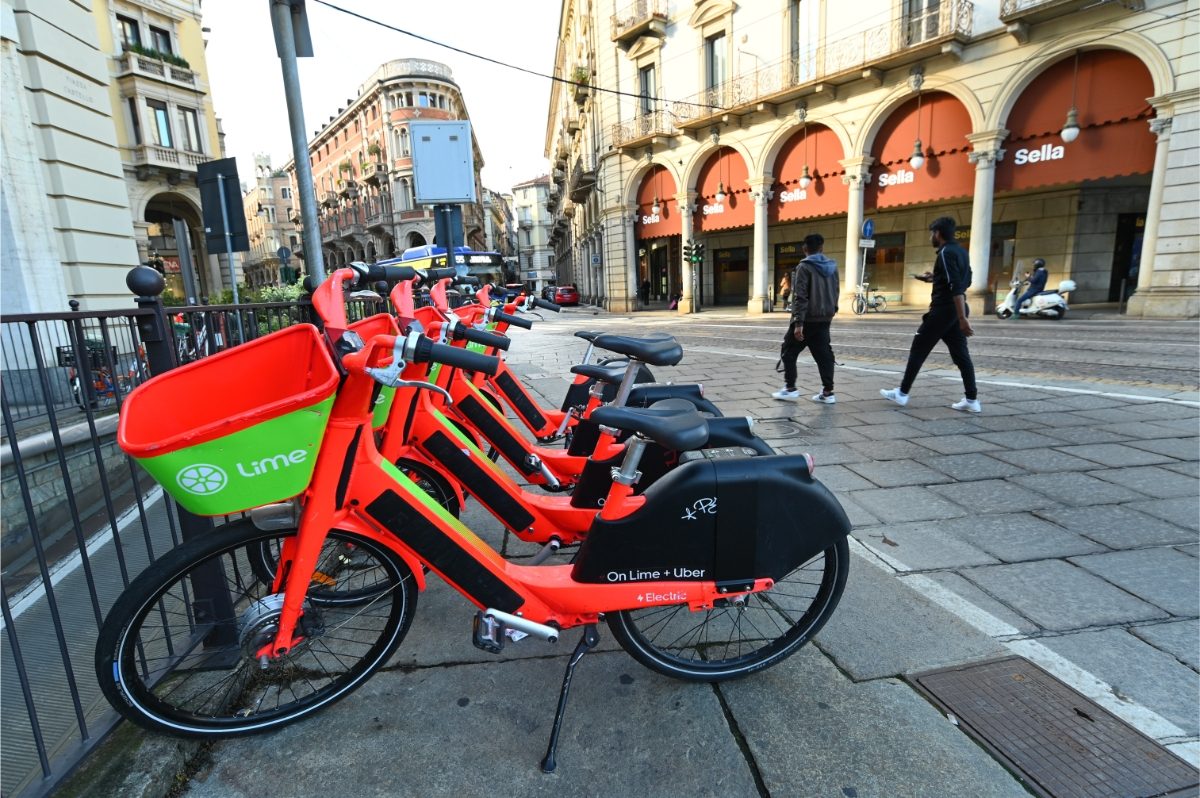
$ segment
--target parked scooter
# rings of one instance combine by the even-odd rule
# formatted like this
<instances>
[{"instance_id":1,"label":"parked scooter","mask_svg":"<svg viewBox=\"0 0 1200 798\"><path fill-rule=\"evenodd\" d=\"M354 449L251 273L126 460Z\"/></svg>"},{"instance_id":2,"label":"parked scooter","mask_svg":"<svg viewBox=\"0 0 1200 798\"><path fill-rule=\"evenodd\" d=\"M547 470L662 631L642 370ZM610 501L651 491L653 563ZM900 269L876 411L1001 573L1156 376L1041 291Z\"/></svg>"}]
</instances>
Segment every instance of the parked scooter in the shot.
<instances>
[{"instance_id":1,"label":"parked scooter","mask_svg":"<svg viewBox=\"0 0 1200 798\"><path fill-rule=\"evenodd\" d=\"M1044 291L1027 300L1019 310L1019 317L1039 317L1060 320L1065 317L1068 309L1066 294L1074 290L1077 286L1073 280L1065 279L1058 284L1057 289ZM999 319L1010 319L1014 314L1014 307L1022 287L1027 282L1015 277L1010 284L1010 291L1003 303L995 309Z\"/></svg>"}]
</instances>

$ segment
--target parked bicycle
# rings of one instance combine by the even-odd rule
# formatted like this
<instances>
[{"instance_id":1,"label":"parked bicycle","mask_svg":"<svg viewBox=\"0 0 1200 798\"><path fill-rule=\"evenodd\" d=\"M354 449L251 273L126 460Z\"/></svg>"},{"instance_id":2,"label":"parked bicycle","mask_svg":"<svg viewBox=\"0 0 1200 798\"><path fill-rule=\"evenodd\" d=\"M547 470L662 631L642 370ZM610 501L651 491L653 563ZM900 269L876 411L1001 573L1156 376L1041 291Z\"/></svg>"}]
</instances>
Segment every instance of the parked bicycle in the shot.
<instances>
[{"instance_id":1,"label":"parked bicycle","mask_svg":"<svg viewBox=\"0 0 1200 798\"><path fill-rule=\"evenodd\" d=\"M224 338L219 331L210 332L204 314L199 314L199 327L194 326L196 321L188 321L182 311L172 316L172 327L176 348L176 363L184 364L210 355L224 348Z\"/></svg>"},{"instance_id":2,"label":"parked bicycle","mask_svg":"<svg viewBox=\"0 0 1200 798\"><path fill-rule=\"evenodd\" d=\"M136 354L131 356L129 366L113 375L119 359L115 349L106 354L103 343L89 340L87 344L89 385L84 384L84 370L79 367L73 347L58 347L57 358L59 365L67 368L67 376L75 405L81 409L97 409L115 404L135 387L150 378L144 347L138 346Z\"/></svg>"},{"instance_id":3,"label":"parked bicycle","mask_svg":"<svg viewBox=\"0 0 1200 798\"><path fill-rule=\"evenodd\" d=\"M102 625L96 649L96 674L107 699L122 715L150 729L205 738L264 732L307 716L352 692L388 660L406 634L428 571L440 576L477 606L470 637L479 648L497 653L507 642L528 636L555 643L565 629L582 626L583 634L567 664L543 769L552 772L573 669L599 641L598 622L604 617L619 644L644 666L679 679L714 682L750 674L779 663L809 641L833 613L847 578L849 521L835 498L815 477L808 455L741 458L721 451L695 452L708 436L706 419L690 406L673 413L626 407L600 407L591 414L597 423L630 435L606 499L571 564L530 566L509 563L377 451L371 415L380 384L406 391L429 387L400 379L407 363L437 363L469 371L494 373L496 358L434 342L418 332L355 334L346 321L342 282L358 277L353 269L336 270L312 298L326 337L309 324L289 327L150 381L126 400L117 441L186 508L201 515L220 516L300 495L298 529L260 529L248 518L186 543L158 560L125 590ZM640 460L651 441L689 458L637 496ZM247 558L264 541L282 541L272 580L258 579ZM367 273L370 279L411 279L412 268L390 267ZM469 446L465 455L475 469L493 465ZM238 390L212 391L212 385L238 386Z\"/></svg>"},{"instance_id":4,"label":"parked bicycle","mask_svg":"<svg viewBox=\"0 0 1200 798\"><path fill-rule=\"evenodd\" d=\"M862 315L869 309L881 312L886 310L887 302L886 297L878 292L878 288L869 292L869 283L864 282L857 286L856 292L852 302L852 311L857 315Z\"/></svg>"}]
</instances>

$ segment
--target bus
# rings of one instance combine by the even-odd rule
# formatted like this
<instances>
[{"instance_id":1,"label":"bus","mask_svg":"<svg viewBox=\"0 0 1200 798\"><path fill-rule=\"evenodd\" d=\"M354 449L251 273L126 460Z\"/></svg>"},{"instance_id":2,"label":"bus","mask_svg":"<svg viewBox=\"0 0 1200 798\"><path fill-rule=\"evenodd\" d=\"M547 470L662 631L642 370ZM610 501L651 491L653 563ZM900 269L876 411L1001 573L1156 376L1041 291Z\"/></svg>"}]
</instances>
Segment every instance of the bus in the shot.
<instances>
[{"instance_id":1,"label":"bus","mask_svg":"<svg viewBox=\"0 0 1200 798\"><path fill-rule=\"evenodd\" d=\"M455 264L466 264L470 276L478 278L481 283L500 285L515 282L516 276L514 272L506 268L505 261L499 253L491 251L474 251L464 247L455 247ZM445 249L434 245L426 245L407 249L401 255L400 261L445 255Z\"/></svg>"}]
</instances>

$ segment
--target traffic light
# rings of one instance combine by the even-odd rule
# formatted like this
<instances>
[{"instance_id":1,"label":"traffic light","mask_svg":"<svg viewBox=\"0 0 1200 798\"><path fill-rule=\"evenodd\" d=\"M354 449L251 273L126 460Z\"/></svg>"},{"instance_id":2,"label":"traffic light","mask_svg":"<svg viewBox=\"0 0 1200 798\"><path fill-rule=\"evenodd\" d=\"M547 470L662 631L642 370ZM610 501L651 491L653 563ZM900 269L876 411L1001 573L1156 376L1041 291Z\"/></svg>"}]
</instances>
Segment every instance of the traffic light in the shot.
<instances>
[{"instance_id":1,"label":"traffic light","mask_svg":"<svg viewBox=\"0 0 1200 798\"><path fill-rule=\"evenodd\" d=\"M703 263L704 258L705 244L701 243L697 243L693 246L692 257L692 262L696 264Z\"/></svg>"},{"instance_id":2,"label":"traffic light","mask_svg":"<svg viewBox=\"0 0 1200 798\"><path fill-rule=\"evenodd\" d=\"M683 245L683 251L685 262L691 263L693 262L694 246L690 243Z\"/></svg>"}]
</instances>

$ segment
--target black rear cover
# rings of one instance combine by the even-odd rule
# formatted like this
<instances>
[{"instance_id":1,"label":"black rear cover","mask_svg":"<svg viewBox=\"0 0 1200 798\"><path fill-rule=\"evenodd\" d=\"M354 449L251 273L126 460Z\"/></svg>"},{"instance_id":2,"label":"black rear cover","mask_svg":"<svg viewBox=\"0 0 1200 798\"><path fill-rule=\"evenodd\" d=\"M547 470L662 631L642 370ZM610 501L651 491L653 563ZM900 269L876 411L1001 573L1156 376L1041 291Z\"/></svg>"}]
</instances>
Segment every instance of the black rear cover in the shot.
<instances>
[{"instance_id":1,"label":"black rear cover","mask_svg":"<svg viewBox=\"0 0 1200 798\"><path fill-rule=\"evenodd\" d=\"M674 469L645 491L646 506L631 516L611 522L597 516L574 562L573 577L580 582L602 583L680 579L738 582L762 578L781 578L849 533L850 523L839 503L822 484L808 475L807 462L801 455L691 461Z\"/></svg>"}]
</instances>

